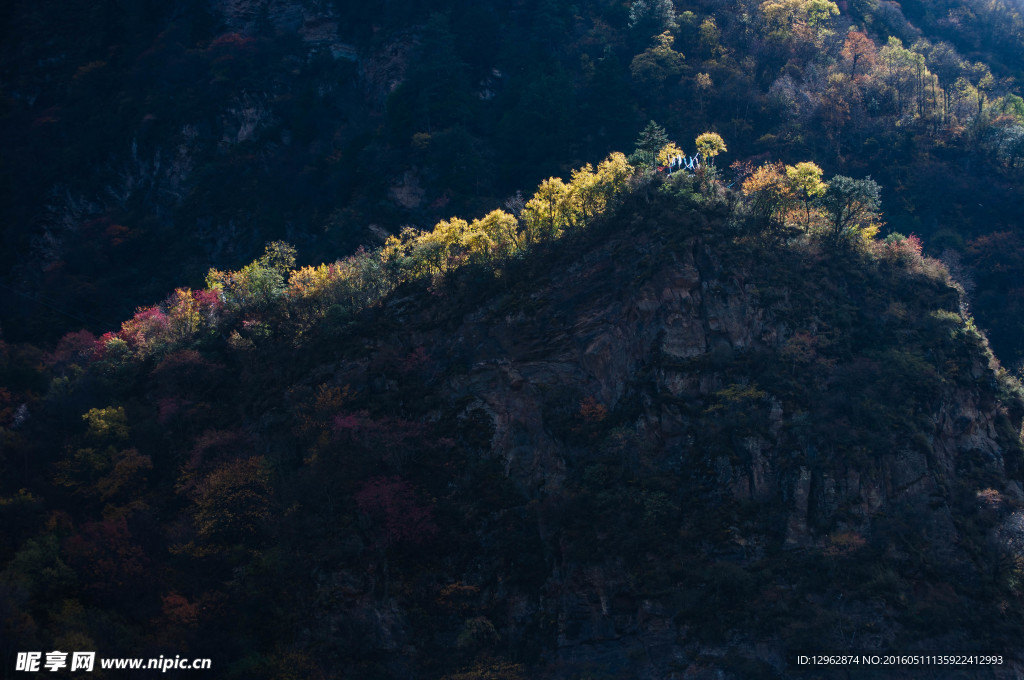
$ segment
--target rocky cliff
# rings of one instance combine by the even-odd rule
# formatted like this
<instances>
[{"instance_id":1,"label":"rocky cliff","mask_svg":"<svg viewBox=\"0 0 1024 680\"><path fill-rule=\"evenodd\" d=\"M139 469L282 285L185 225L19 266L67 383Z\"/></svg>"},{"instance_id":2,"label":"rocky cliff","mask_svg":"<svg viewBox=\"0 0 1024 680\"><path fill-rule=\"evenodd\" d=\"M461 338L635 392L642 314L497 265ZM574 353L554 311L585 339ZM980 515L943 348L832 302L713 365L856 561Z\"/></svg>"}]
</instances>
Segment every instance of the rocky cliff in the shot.
<instances>
[{"instance_id":1,"label":"rocky cliff","mask_svg":"<svg viewBox=\"0 0 1024 680\"><path fill-rule=\"evenodd\" d=\"M943 266L896 242L829 250L812 238L770 245L748 237L725 196L701 197L650 177L640 179L621 206L581 231L532 248L527 256L408 281L368 309L330 305L315 312L286 296L229 311L215 292L195 298L197 323L216 308L223 317L195 339L132 355L127 340L78 338L46 358L56 378L30 414L4 435L6 461L17 461L23 492L0 496L0 516L11 529L0 584L0 631L27 649L57 649L79 639L111 656L182 654L215 660L224 677L422 679L831 677L795 665L799 654L997 654L1000 666L890 668L876 677L1020 677L1024 600L1022 389L994 361ZM141 311L122 331L135 344L166 321L153 309Z\"/></svg>"},{"instance_id":2,"label":"rocky cliff","mask_svg":"<svg viewBox=\"0 0 1024 680\"><path fill-rule=\"evenodd\" d=\"M600 240L581 240L537 266L510 273L479 307L461 307L460 296L479 297L475 282L434 290L445 302L422 309L413 297L396 298L385 311L400 330L363 360L328 369L339 384L369 384L376 356L425 347L431 359L432 418L485 427L488 450L526 500L546 556L538 589L516 589L509 564L479 578L492 584L481 600L502 613L495 624L504 645L538 644L537 670L556 678L594 670L645 678L791 676L796 653L974 650L992 641L956 610L981 607L1014 577L1004 567L1012 552L1005 531L1021 501L1021 403L1003 395L982 340L960 314L959 295L940 269L810 249L764 249L723 239L721 218L680 210L609 230ZM1003 636L1000 651L1010 661L1020 645Z\"/></svg>"}]
</instances>

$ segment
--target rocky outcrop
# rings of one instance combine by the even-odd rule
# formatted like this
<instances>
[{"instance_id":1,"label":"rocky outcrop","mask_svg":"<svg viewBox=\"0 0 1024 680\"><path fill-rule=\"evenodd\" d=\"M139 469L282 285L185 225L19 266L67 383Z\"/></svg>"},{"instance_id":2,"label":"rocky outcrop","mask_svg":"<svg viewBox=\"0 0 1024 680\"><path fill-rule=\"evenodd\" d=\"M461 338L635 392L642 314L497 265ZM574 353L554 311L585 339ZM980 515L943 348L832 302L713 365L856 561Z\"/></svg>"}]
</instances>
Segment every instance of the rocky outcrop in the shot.
<instances>
[{"instance_id":1,"label":"rocky outcrop","mask_svg":"<svg viewBox=\"0 0 1024 680\"><path fill-rule=\"evenodd\" d=\"M578 399L590 397L612 409L628 394L642 389L648 401L636 426L657 434L668 456L701 455L688 449L687 420L671 402L679 398L707 398L725 387L723 373L693 360L733 357L757 349L777 350L793 333L787 322L759 300L754 282L743 272L726 272L709 246L696 241L666 256L661 266L639 285L624 288L617 283L632 277L638 258L650 257L659 246L642 242L630 244L629 254L598 251L548 282L517 310L500 315L488 308L467 317L450 342L455 353L470 357L471 369L450 379L444 390L455 401L472 399L467 409L482 408L493 421L495 452L505 457L508 469L536 486L551 485L558 477L564 448L544 419L544 403L550 394L575 391ZM797 546L813 542L807 527L810 512L828 516L841 506L853 509L865 530L871 517L891 501L929 494L955 476L958 455L977 451L997 470L1003 470L1002 448L994 425L999 411L995 402L985 403L980 391L948 387L937 400L929 436L930 455L910 449L881 452L874 471L859 470L814 474L804 465L782 472L775 461L789 453L781 450L780 432L790 425L791 415L769 394L769 425L763 436L741 438L742 465L725 459L715 462L719 484L737 499L786 499L792 507L786 541ZM978 356L975 370L988 373Z\"/></svg>"},{"instance_id":2,"label":"rocky outcrop","mask_svg":"<svg viewBox=\"0 0 1024 680\"><path fill-rule=\"evenodd\" d=\"M697 237L673 249L642 237L608 244L537 285L516 305L489 306L469 315L447 336L416 335L415 343L445 347L448 354L463 357L469 369L453 373L441 390L452 404L464 404L462 413L483 412L493 427L492 449L524 491L539 498L557 496L567 482L568 469L590 455L586 448L567 442L550 418L551 410L571 410L587 398L613 411L628 399L642 404L630 427L657 446L660 465L700 467L721 501L785 509L774 531L756 536L735 527L726 547L740 569L762 563L766 549L838 555L873 537L878 517L916 507L917 529L934 552L952 555L960 538L951 504L967 458L1005 480L1004 447L995 423L1002 415L987 389L948 381L933 398L926 441L874 452L863 460L823 459L829 453L812 446L794 452L791 434L808 414L791 412L771 393L759 396L752 407L766 414L762 432L735 437L732 454L713 454L694 443L700 434L682 402L710 403L730 384L742 381L727 367L753 352L778 357L797 326L813 327L819 319L800 319L763 300L758 290L777 283L757 278L756 267L736 267ZM664 597L643 598L620 563L613 561L594 566L565 563L549 577L550 600L540 608L556 619L555 646L548 659L560 667L606 669L645 678L718 677L727 656L745 657L764 672L786 674L783 644L734 631L727 645L716 649L679 622L678 612ZM878 650L894 642L898 629L882 624L893 612L859 601L844 615L880 632L861 644ZM971 360L975 376L992 376L980 354ZM775 289L772 298L786 301L792 291ZM1004 493L1019 494L1019 487L1007 479Z\"/></svg>"},{"instance_id":3,"label":"rocky outcrop","mask_svg":"<svg viewBox=\"0 0 1024 680\"><path fill-rule=\"evenodd\" d=\"M960 547L978 539L963 503L978 493L1008 505L991 523L993 556L1012 542L994 527L1014 522L1007 509L1020 498L1020 486L1008 475L1020 450L1020 422L996 401L987 356L964 335L938 368L924 359L938 356L941 346L901 344L910 327L855 351L827 353L838 337L829 310L859 305L862 323L874 323L869 300L843 297L842 286L814 286L800 274L765 265L701 236L651 232L613 234L565 264L538 267L463 314L418 308L414 297L395 298L382 313L401 329L399 337L376 341L377 353L399 354L409 347L425 347L434 360L434 390L458 422L487 422L491 451L523 495L535 504L539 533L548 550L548 572L541 592L506 589L491 595L491 619L509 645L546 631L537 677L561 678L593 670L638 678L789 677L796 634L824 648L880 652L906 643L905 596L876 596L887 580L945 593L957 585L926 583L916 559L964 580L991 568ZM639 483L604 489L585 478L595 462L610 466L602 427L624 433L630 443L616 452L631 468L676 481L655 493ZM896 403L867 381L864 395L844 394L887 353L908 363L911 380L928 386ZM570 528L608 521L609 515L573 517L573 498L601 499L606 491L633 508L617 527L590 526L596 545L582 545ZM675 567L606 548L626 542L634 530L677 542ZM842 574L866 545L887 563L873 575L879 585ZM927 283L935 289L917 299L925 309L957 302L944 284ZM357 383L373 359L335 368L338 384ZM831 591L828 580L809 586L828 568L862 591ZM913 638L918 646L961 644L967 632L958 628L941 639ZM784 633L773 629L774 606L797 618ZM433 291L458 305L457 288ZM649 502L658 495L671 510L662 515ZM905 408L903 419L883 419L887 409ZM862 409L855 424L845 420L844 408ZM814 421L836 418L832 432ZM504 618L493 615L496 601L505 605ZM650 524L648 511L669 524ZM718 617L718 605L733 611Z\"/></svg>"},{"instance_id":4,"label":"rocky outcrop","mask_svg":"<svg viewBox=\"0 0 1024 680\"><path fill-rule=\"evenodd\" d=\"M355 47L339 40L338 23L328 3L302 2L298 0L218 0L213 3L215 11L222 16L227 27L232 31L251 34L261 28L283 33L296 33L312 48L322 47L328 49L334 57L354 60L358 59Z\"/></svg>"}]
</instances>

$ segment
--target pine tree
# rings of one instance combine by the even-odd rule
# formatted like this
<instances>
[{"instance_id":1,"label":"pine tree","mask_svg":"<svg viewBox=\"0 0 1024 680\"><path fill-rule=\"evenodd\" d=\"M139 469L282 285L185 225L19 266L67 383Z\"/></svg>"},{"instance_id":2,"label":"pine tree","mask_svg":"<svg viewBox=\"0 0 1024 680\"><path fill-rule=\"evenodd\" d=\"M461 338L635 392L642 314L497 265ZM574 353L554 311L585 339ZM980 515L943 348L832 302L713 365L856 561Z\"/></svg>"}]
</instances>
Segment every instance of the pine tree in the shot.
<instances>
[{"instance_id":1,"label":"pine tree","mask_svg":"<svg viewBox=\"0 0 1024 680\"><path fill-rule=\"evenodd\" d=\"M652 119L642 131L636 141L636 148L633 154L629 159L631 163L649 166L654 166L656 153L671 142L665 130Z\"/></svg>"}]
</instances>

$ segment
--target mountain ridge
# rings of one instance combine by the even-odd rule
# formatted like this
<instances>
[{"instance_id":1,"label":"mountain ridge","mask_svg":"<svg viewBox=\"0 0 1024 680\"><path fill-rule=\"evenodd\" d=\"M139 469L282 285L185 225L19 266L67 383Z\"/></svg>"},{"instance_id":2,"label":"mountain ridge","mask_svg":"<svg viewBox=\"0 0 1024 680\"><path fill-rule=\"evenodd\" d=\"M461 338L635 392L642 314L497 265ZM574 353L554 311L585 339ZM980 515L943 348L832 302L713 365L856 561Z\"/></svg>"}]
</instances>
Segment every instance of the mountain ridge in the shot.
<instances>
[{"instance_id":1,"label":"mountain ridge","mask_svg":"<svg viewBox=\"0 0 1024 680\"><path fill-rule=\"evenodd\" d=\"M229 677L274 677L292 664L306 677L330 677L338 667L365 677L572 677L598 671L646 677L802 677L795 655L830 650L861 653L1002 652L1005 672L1020 673L1018 584L1024 401L1012 380L998 372L982 336L962 314L960 293L942 267L901 242L836 250L807 237L787 244L745 236L727 194L699 197L686 190L688 177L646 176L608 214L497 269L472 264L404 282L380 302L350 316L333 311L309 327L263 311L262 325L237 320L249 341L224 332L160 355L102 356L67 388L56 389L26 427L35 478L78 474L33 485L32 502L50 507L50 528L31 521L22 530L52 537L61 557L43 558L42 543L23 542L2 574L30 605L39 645L78 625L48 609L50 595L22 565L57 558L71 580L55 586L95 616L117 614L127 636L159 651L183 643L195 655L224 659ZM113 573L94 570L89 555L134 555ZM110 604L97 596L132 582L137 604ZM122 649L102 628L76 628L105 650ZM143 583L128 565L165 562L158 579ZM961 677L964 669L927 668L928 677ZM250 640L275 651L252 658ZM912 668L885 677L916 677Z\"/></svg>"}]
</instances>

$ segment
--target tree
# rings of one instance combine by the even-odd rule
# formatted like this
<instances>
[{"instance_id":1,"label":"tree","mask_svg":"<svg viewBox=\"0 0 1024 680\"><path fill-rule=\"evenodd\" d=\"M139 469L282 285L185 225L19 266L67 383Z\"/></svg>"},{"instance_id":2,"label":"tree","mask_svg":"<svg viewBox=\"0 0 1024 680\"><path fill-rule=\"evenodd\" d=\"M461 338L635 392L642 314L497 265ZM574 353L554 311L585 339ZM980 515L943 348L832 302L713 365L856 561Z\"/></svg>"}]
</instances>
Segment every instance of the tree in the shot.
<instances>
[{"instance_id":1,"label":"tree","mask_svg":"<svg viewBox=\"0 0 1024 680\"><path fill-rule=\"evenodd\" d=\"M598 189L597 176L593 171L592 165L588 164L572 172L569 188L569 199L573 214L579 214L582 222L582 226L586 226L595 214L603 211L602 196Z\"/></svg>"},{"instance_id":2,"label":"tree","mask_svg":"<svg viewBox=\"0 0 1024 680\"><path fill-rule=\"evenodd\" d=\"M915 116L922 119L927 113L928 100L930 92L933 105L937 106L937 98L935 94L935 77L927 69L924 56L913 50L904 48L901 41L894 37L890 37L887 43L879 52L878 63L885 82L895 95L898 116L902 116L910 103L915 105Z\"/></svg>"},{"instance_id":3,"label":"tree","mask_svg":"<svg viewBox=\"0 0 1024 680\"><path fill-rule=\"evenodd\" d=\"M167 309L167 314L173 335L180 341L188 341L205 328L213 326L216 320L216 316L222 306L220 296L213 291L195 291L185 288L177 288L171 296L164 303Z\"/></svg>"},{"instance_id":4,"label":"tree","mask_svg":"<svg viewBox=\"0 0 1024 680\"><path fill-rule=\"evenodd\" d=\"M706 94L713 89L713 81L709 73L698 73L694 78L694 84L698 97L699 111L703 114Z\"/></svg>"},{"instance_id":5,"label":"tree","mask_svg":"<svg viewBox=\"0 0 1024 680\"><path fill-rule=\"evenodd\" d=\"M614 152L598 165L597 172L597 183L599 190L603 195L605 208L614 201L616 197L627 189L635 169L628 163L625 155L620 152Z\"/></svg>"},{"instance_id":6,"label":"tree","mask_svg":"<svg viewBox=\"0 0 1024 680\"><path fill-rule=\"evenodd\" d=\"M838 175L830 180L822 202L828 221L822 232L823 239L830 245L838 247L858 241L870 240L877 232L881 216L879 212L881 204L879 185L869 177L859 180L844 176Z\"/></svg>"},{"instance_id":7,"label":"tree","mask_svg":"<svg viewBox=\"0 0 1024 680\"><path fill-rule=\"evenodd\" d=\"M695 139L695 145L705 165L711 165L715 156L722 152L726 152L727 148L721 136L713 132L704 132Z\"/></svg>"},{"instance_id":8,"label":"tree","mask_svg":"<svg viewBox=\"0 0 1024 680\"><path fill-rule=\"evenodd\" d=\"M771 241L779 237L785 225L784 216L793 199L792 186L788 180L781 163L765 163L754 171L742 184L742 192L747 199L750 212L754 220L755 229L766 236Z\"/></svg>"},{"instance_id":9,"label":"tree","mask_svg":"<svg viewBox=\"0 0 1024 680\"><path fill-rule=\"evenodd\" d=\"M850 118L851 108L851 102L857 101L862 98L853 81L843 73L836 72L829 74L827 81L827 88L821 102L820 109L820 114L827 136L835 145L835 152L837 157L841 157L842 145L842 134Z\"/></svg>"},{"instance_id":10,"label":"tree","mask_svg":"<svg viewBox=\"0 0 1024 680\"><path fill-rule=\"evenodd\" d=\"M454 216L451 220L442 220L437 223L433 230L424 233L417 238L412 250L412 254L415 260L426 267L424 273L431 275L442 275L453 268L453 263L462 253L464 237L469 225L466 221Z\"/></svg>"},{"instance_id":11,"label":"tree","mask_svg":"<svg viewBox=\"0 0 1024 680\"><path fill-rule=\"evenodd\" d=\"M471 256L479 256L489 261L498 260L505 260L521 247L521 239L518 227L518 221L513 215L498 209L492 211L482 218L473 221L468 229L465 244Z\"/></svg>"},{"instance_id":12,"label":"tree","mask_svg":"<svg viewBox=\"0 0 1024 680\"><path fill-rule=\"evenodd\" d=\"M673 143L669 143L660 149L657 154L656 159L657 163L662 166L668 165L674 157L683 155L683 151Z\"/></svg>"},{"instance_id":13,"label":"tree","mask_svg":"<svg viewBox=\"0 0 1024 680\"><path fill-rule=\"evenodd\" d=\"M226 300L241 308L251 307L260 310L264 310L280 297L286 287L286 276L295 265L296 252L294 247L282 241L275 241L266 244L264 254L257 260L235 272L223 272L212 268L207 275L207 285L212 290L221 292Z\"/></svg>"},{"instance_id":14,"label":"tree","mask_svg":"<svg viewBox=\"0 0 1024 680\"><path fill-rule=\"evenodd\" d=\"M848 33L841 52L841 56L850 63L850 78L856 80L858 65L863 73L867 73L874 67L877 56L877 51L874 43L865 33L851 29Z\"/></svg>"},{"instance_id":15,"label":"tree","mask_svg":"<svg viewBox=\"0 0 1024 680\"><path fill-rule=\"evenodd\" d=\"M721 32L717 25L714 17L709 17L702 22L699 28L699 43L701 48L704 53L709 55L713 58L718 56L719 52L723 51L720 44Z\"/></svg>"},{"instance_id":16,"label":"tree","mask_svg":"<svg viewBox=\"0 0 1024 680\"><path fill-rule=\"evenodd\" d=\"M543 181L531 200L527 202L523 211L522 220L525 228L527 244L531 244L557 237L570 223L570 212L567 199L570 191L561 178L553 177Z\"/></svg>"},{"instance_id":17,"label":"tree","mask_svg":"<svg viewBox=\"0 0 1024 680\"><path fill-rule=\"evenodd\" d=\"M784 43L794 40L820 47L825 36L831 33L827 26L832 17L839 14L838 6L830 0L767 0L758 7L764 19L769 37Z\"/></svg>"},{"instance_id":18,"label":"tree","mask_svg":"<svg viewBox=\"0 0 1024 680\"><path fill-rule=\"evenodd\" d=\"M802 162L794 166L786 166L785 170L788 181L795 196L799 198L804 204L805 210L805 228L810 228L810 205L813 200L825 194L827 186L822 180L822 169L812 162Z\"/></svg>"},{"instance_id":19,"label":"tree","mask_svg":"<svg viewBox=\"0 0 1024 680\"><path fill-rule=\"evenodd\" d=\"M977 111L979 118L983 112L984 106L986 99L985 93L991 90L995 84L994 78L988 66L982 62L975 62L969 69L970 79L975 88L977 100Z\"/></svg>"},{"instance_id":20,"label":"tree","mask_svg":"<svg viewBox=\"0 0 1024 680\"><path fill-rule=\"evenodd\" d=\"M648 89L660 88L668 80L679 76L683 69L684 54L671 49L675 38L667 31L655 37L654 44L642 53L635 56L631 63L630 72L634 82Z\"/></svg>"},{"instance_id":21,"label":"tree","mask_svg":"<svg viewBox=\"0 0 1024 680\"><path fill-rule=\"evenodd\" d=\"M636 152L647 152L653 154L670 142L670 141L664 129L654 121L652 119L641 132L636 142Z\"/></svg>"},{"instance_id":22,"label":"tree","mask_svg":"<svg viewBox=\"0 0 1024 680\"><path fill-rule=\"evenodd\" d=\"M965 72L967 65L952 45L946 42L928 43L924 54L929 66L937 76L941 84L943 97L942 118L945 124L950 123L951 106L956 89L955 85L958 79L962 77Z\"/></svg>"},{"instance_id":23,"label":"tree","mask_svg":"<svg viewBox=\"0 0 1024 680\"><path fill-rule=\"evenodd\" d=\"M630 8L629 17L629 28L644 40L667 31L675 30L677 25L674 5L671 0L634 0Z\"/></svg>"},{"instance_id":24,"label":"tree","mask_svg":"<svg viewBox=\"0 0 1024 680\"><path fill-rule=\"evenodd\" d=\"M225 462L199 481L189 492L193 502L192 517L197 536L195 541L182 548L198 556L202 556L240 549L256 550L271 508L272 490L264 459L258 455L251 458Z\"/></svg>"},{"instance_id":25,"label":"tree","mask_svg":"<svg viewBox=\"0 0 1024 680\"><path fill-rule=\"evenodd\" d=\"M641 132L636 142L636 148L631 160L649 166L653 166L657 152L671 142L663 128L652 119Z\"/></svg>"},{"instance_id":26,"label":"tree","mask_svg":"<svg viewBox=\"0 0 1024 680\"><path fill-rule=\"evenodd\" d=\"M1012 116L1020 123L1024 123L1024 98L1014 94L1010 93L1003 96L999 102L999 109L1001 113L1007 114Z\"/></svg>"}]
</instances>

